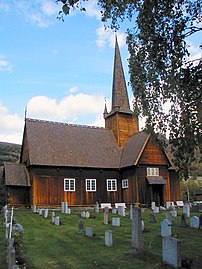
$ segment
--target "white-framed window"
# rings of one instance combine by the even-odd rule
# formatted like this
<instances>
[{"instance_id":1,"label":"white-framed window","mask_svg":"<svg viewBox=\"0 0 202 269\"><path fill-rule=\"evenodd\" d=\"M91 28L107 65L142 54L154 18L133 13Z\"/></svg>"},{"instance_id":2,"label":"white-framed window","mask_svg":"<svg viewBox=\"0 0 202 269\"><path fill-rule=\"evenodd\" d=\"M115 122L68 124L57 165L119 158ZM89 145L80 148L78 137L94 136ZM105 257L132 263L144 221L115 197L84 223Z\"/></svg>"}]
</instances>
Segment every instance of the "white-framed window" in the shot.
<instances>
[{"instance_id":1,"label":"white-framed window","mask_svg":"<svg viewBox=\"0 0 202 269\"><path fill-rule=\"evenodd\" d=\"M159 168L152 167L148 167L147 170L147 176L159 176Z\"/></svg>"},{"instance_id":2,"label":"white-framed window","mask_svg":"<svg viewBox=\"0 0 202 269\"><path fill-rule=\"evenodd\" d=\"M64 178L64 191L75 191L75 179L71 178Z\"/></svg>"},{"instance_id":3,"label":"white-framed window","mask_svg":"<svg viewBox=\"0 0 202 269\"><path fill-rule=\"evenodd\" d=\"M128 188L128 179L123 179L122 182L122 188Z\"/></svg>"},{"instance_id":4,"label":"white-framed window","mask_svg":"<svg viewBox=\"0 0 202 269\"><path fill-rule=\"evenodd\" d=\"M96 179L86 179L86 189L87 193L89 191L95 192L96 190Z\"/></svg>"},{"instance_id":5,"label":"white-framed window","mask_svg":"<svg viewBox=\"0 0 202 269\"><path fill-rule=\"evenodd\" d=\"M117 191L117 180L115 179L107 179L107 191Z\"/></svg>"}]
</instances>

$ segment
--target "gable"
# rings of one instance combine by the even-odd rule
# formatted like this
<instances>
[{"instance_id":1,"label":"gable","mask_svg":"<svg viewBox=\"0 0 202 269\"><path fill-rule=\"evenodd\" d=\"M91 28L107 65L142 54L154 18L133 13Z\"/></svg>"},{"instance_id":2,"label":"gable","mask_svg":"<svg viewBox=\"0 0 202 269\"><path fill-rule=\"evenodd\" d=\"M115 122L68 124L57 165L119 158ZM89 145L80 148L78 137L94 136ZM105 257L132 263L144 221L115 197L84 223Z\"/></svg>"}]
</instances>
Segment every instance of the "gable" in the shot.
<instances>
[{"instance_id":1,"label":"gable","mask_svg":"<svg viewBox=\"0 0 202 269\"><path fill-rule=\"evenodd\" d=\"M13 186L30 186L29 178L25 165L17 163L4 163L5 175L5 184L8 186L12 185Z\"/></svg>"},{"instance_id":2,"label":"gable","mask_svg":"<svg viewBox=\"0 0 202 269\"><path fill-rule=\"evenodd\" d=\"M121 152L117 145L112 131L108 129L85 126L60 123L36 120L26 119L26 133L27 146L30 165L66 166L73 167L109 168L119 168L120 158Z\"/></svg>"}]
</instances>

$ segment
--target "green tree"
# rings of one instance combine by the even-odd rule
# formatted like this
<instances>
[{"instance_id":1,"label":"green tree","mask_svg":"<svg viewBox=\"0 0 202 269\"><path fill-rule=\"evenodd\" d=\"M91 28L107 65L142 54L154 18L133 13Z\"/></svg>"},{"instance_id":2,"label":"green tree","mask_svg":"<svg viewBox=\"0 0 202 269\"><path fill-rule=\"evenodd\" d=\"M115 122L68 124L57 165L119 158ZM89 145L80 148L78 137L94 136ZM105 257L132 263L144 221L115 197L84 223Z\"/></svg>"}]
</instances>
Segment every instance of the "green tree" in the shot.
<instances>
[{"instance_id":1,"label":"green tree","mask_svg":"<svg viewBox=\"0 0 202 269\"><path fill-rule=\"evenodd\" d=\"M130 82L134 95L134 106L135 112L146 118L146 127L150 132L154 133L158 132L164 135L169 132L169 139L171 143L176 163L180 170L181 174L184 179L188 178L191 163L193 162L196 148L200 147L202 110L201 100L202 86L202 59L198 59L192 62L189 58L189 48L186 38L202 30L202 4L201 0L124 0L117 1L113 0L98 0L98 4L101 9L102 21L106 22L110 21L110 27L116 31L124 20L129 20L131 25L127 30L127 42L129 53L129 64ZM60 14L60 19L65 14L69 14L70 9L78 8L85 11L82 5L85 1L71 0L62 0L63 4L63 8ZM165 111L165 104L169 105L169 110Z\"/></svg>"}]
</instances>

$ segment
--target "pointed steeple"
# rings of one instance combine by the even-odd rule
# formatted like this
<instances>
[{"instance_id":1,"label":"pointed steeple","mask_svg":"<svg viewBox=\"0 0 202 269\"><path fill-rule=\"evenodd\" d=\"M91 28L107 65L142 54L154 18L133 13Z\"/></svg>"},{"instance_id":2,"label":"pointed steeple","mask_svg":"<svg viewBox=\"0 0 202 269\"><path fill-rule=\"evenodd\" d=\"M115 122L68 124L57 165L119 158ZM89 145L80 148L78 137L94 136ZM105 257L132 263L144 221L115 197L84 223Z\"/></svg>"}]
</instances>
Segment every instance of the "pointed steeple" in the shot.
<instances>
[{"instance_id":1,"label":"pointed steeple","mask_svg":"<svg viewBox=\"0 0 202 269\"><path fill-rule=\"evenodd\" d=\"M132 112L130 109L129 101L127 91L125 78L122 64L120 52L118 43L117 39L117 35L115 38L115 46L114 65L113 78L112 97L112 112L119 111L119 110L123 112Z\"/></svg>"},{"instance_id":2,"label":"pointed steeple","mask_svg":"<svg viewBox=\"0 0 202 269\"><path fill-rule=\"evenodd\" d=\"M104 119L106 118L108 114L106 102L106 98L105 100L105 104L104 111L103 115Z\"/></svg>"}]
</instances>

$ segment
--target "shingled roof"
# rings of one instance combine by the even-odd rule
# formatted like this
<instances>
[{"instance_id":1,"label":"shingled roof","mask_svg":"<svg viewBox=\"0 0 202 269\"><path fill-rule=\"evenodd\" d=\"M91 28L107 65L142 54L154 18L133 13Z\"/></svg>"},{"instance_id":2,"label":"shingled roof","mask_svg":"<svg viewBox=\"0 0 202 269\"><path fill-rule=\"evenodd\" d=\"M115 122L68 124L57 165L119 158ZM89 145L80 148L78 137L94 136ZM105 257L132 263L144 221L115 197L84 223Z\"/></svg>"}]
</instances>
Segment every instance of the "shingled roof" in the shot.
<instances>
[{"instance_id":1,"label":"shingled roof","mask_svg":"<svg viewBox=\"0 0 202 269\"><path fill-rule=\"evenodd\" d=\"M38 120L26 119L25 134L28 140L30 164L33 165L44 165L59 166L78 167L101 168L119 168L121 153L121 151L118 147L112 131L106 129L87 126L67 124L63 123L44 121Z\"/></svg>"},{"instance_id":2,"label":"shingled roof","mask_svg":"<svg viewBox=\"0 0 202 269\"><path fill-rule=\"evenodd\" d=\"M30 183L28 174L26 168L24 164L16 163L10 163L6 162L4 163L5 175L5 183L8 187L8 185L19 186L30 186Z\"/></svg>"}]
</instances>

